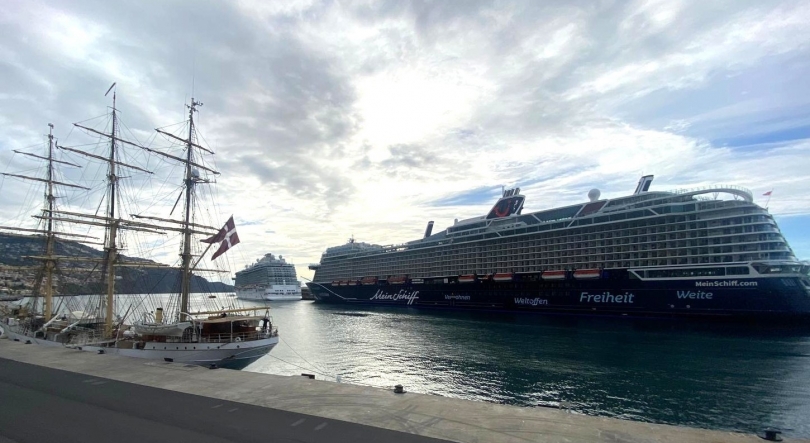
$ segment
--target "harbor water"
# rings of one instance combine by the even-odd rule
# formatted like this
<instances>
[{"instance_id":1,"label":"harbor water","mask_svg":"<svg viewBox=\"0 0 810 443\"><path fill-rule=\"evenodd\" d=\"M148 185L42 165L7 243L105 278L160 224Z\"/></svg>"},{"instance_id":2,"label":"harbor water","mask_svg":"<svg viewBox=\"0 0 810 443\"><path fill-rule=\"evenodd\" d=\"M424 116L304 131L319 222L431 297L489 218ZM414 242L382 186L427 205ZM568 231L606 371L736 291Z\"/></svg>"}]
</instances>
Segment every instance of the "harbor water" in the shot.
<instances>
[{"instance_id":1,"label":"harbor water","mask_svg":"<svg viewBox=\"0 0 810 443\"><path fill-rule=\"evenodd\" d=\"M528 407L559 407L578 413L677 425L755 433L768 426L784 429L786 435L810 438L810 329L761 328L661 320L526 315L473 312L441 312L402 308L347 308L304 301L272 302L273 323L280 327L281 343L269 354L247 367L247 371L284 375L314 374L319 379L389 388L401 383L407 391Z\"/></svg>"}]
</instances>

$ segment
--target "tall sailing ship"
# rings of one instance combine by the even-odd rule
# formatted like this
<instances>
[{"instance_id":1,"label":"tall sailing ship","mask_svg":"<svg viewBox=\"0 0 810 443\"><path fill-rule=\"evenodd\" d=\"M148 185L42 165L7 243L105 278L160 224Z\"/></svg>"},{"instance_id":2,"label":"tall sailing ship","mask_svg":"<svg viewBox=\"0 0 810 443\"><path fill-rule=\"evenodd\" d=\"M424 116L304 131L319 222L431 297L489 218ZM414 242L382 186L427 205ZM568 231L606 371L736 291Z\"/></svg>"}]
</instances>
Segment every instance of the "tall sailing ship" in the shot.
<instances>
[{"instance_id":1,"label":"tall sailing ship","mask_svg":"<svg viewBox=\"0 0 810 443\"><path fill-rule=\"evenodd\" d=\"M631 196L601 200L599 190L589 192L589 202L523 214L525 197L518 188L506 190L486 215L460 221L440 233L432 233L433 221L428 224L424 237L401 245L385 246L354 241L325 250L319 263L310 265L315 272L309 287L318 302L551 313L684 317L810 317L810 264L797 260L768 210L754 203L751 191L735 186L716 186L668 192L649 191L653 176L644 176Z\"/></svg>"},{"instance_id":2,"label":"tall sailing ship","mask_svg":"<svg viewBox=\"0 0 810 443\"><path fill-rule=\"evenodd\" d=\"M237 272L235 276L235 295L240 298L251 300L268 300L272 301L283 300L302 300L301 287L293 264L289 263L281 256L275 257L271 252L241 271Z\"/></svg>"},{"instance_id":3,"label":"tall sailing ship","mask_svg":"<svg viewBox=\"0 0 810 443\"><path fill-rule=\"evenodd\" d=\"M64 346L92 352L117 354L123 356L235 368L241 368L269 352L278 342L278 330L272 325L267 308L244 308L236 305L222 306L214 299L191 296L191 282L194 275L203 272L230 272L222 269L203 269L199 266L208 249L215 245L220 246L214 258L239 241L231 218L222 229L198 222L199 215L211 212L212 206L201 206L198 187L214 183L213 177L220 173L205 164L203 153L214 153L198 143L194 117L201 103L192 99L188 109L187 131L182 137L160 128L155 131L183 148L185 155L177 155L122 139L113 83L106 95L113 89L110 133L80 124L74 126L106 141L106 156L56 144L52 132L48 136L47 156L19 152L46 161L45 178L11 174L4 175L45 184L45 205L37 228L2 227L17 232L33 232L44 240L43 255L27 258L41 261L33 296L3 319L0 326L11 339L49 346ZM182 173L183 185L169 217L183 199L181 219L137 214L122 215L123 208L134 210L134 202L123 194L119 182L136 174L153 174L144 167L124 161L122 146L178 166ZM55 202L65 196L55 192L57 188L90 191L88 187L56 180L56 164L79 167L76 163L54 158L54 148L102 163L106 170L105 213L101 215L61 209ZM145 266L177 270L179 293L168 297L147 294L124 300L116 292L116 282L123 272L136 272ZM119 253L128 233L127 243L141 236L164 236L169 233L178 234L180 242L180 265L175 267L123 259ZM105 292L99 296L59 297L59 306L55 308L55 275L70 272L88 272L86 280L101 280ZM103 260L56 255L54 245L66 239L92 244L93 236L71 232L69 226L103 229ZM71 269L65 265L84 261L95 262L90 271L98 269L101 273L90 273L86 267ZM199 241L209 244L206 249L193 239L199 236L208 237Z\"/></svg>"}]
</instances>

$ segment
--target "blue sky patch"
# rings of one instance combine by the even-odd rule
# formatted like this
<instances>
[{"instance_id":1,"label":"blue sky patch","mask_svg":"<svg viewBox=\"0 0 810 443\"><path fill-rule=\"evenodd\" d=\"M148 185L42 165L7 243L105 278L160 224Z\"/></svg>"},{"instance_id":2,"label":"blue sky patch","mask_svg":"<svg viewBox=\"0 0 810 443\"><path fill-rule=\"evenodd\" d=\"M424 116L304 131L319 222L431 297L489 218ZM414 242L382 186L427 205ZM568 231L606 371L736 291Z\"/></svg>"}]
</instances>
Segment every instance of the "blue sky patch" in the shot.
<instances>
[{"instance_id":1,"label":"blue sky patch","mask_svg":"<svg viewBox=\"0 0 810 443\"><path fill-rule=\"evenodd\" d=\"M775 217L778 225L783 235L799 260L810 260L810 228L810 215L800 215L798 216L779 216Z\"/></svg>"},{"instance_id":2,"label":"blue sky patch","mask_svg":"<svg viewBox=\"0 0 810 443\"><path fill-rule=\"evenodd\" d=\"M453 206L474 205L490 203L494 202L500 194L501 188L485 187L481 187L437 200L433 201L429 206Z\"/></svg>"},{"instance_id":3,"label":"blue sky patch","mask_svg":"<svg viewBox=\"0 0 810 443\"><path fill-rule=\"evenodd\" d=\"M782 130L757 134L743 135L736 137L723 138L711 140L712 144L718 146L739 147L783 142L810 138L810 125L798 126L800 127L789 128Z\"/></svg>"}]
</instances>

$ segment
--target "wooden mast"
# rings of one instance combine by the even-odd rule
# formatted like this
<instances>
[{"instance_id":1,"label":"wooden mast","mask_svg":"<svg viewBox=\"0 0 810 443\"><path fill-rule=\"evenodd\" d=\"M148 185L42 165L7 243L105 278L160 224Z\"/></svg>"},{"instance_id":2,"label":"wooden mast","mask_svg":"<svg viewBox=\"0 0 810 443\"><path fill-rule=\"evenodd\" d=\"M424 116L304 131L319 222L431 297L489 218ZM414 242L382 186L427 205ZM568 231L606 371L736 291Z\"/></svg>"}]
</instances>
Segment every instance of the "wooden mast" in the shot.
<instances>
[{"instance_id":1,"label":"wooden mast","mask_svg":"<svg viewBox=\"0 0 810 443\"><path fill-rule=\"evenodd\" d=\"M110 141L110 149L108 165L108 218L109 228L105 248L106 298L102 298L104 307L105 331L105 337L112 337L112 320L114 308L115 274L115 264L117 260L118 251L117 246L117 231L119 223L115 216L117 187L117 181L116 168L117 164L116 157L116 136L117 126L116 103L116 91L113 89L112 123L112 127Z\"/></svg>"},{"instance_id":2,"label":"wooden mast","mask_svg":"<svg viewBox=\"0 0 810 443\"><path fill-rule=\"evenodd\" d=\"M182 271L181 292L179 316L179 321L186 320L189 309L190 284L192 275L191 272L191 263L192 259L191 250L191 212L193 200L191 195L194 191L195 182L195 178L192 173L193 155L193 149L196 145L193 140L194 132L194 122L193 118L197 105L202 106L202 103L196 102L192 96L189 108L189 134L186 142L187 156L186 154L185 189L185 213L183 225L184 231L182 261Z\"/></svg>"},{"instance_id":3,"label":"wooden mast","mask_svg":"<svg viewBox=\"0 0 810 443\"><path fill-rule=\"evenodd\" d=\"M54 254L53 213L55 198L53 194L53 136L52 132L54 125L49 123L48 147L47 190L47 197L48 213L46 241L46 259L44 263L46 284L45 289L45 293L44 314L46 323L53 317L53 270L55 264L52 258Z\"/></svg>"},{"instance_id":4,"label":"wooden mast","mask_svg":"<svg viewBox=\"0 0 810 443\"><path fill-rule=\"evenodd\" d=\"M53 131L54 125L49 122L48 146L47 157L15 150L17 153L47 161L46 177L45 179L15 174L4 173L2 175L46 183L45 197L46 201L46 208L42 211L47 214L38 218L46 220L45 229L29 229L18 227L12 227L0 226L0 229L29 232L33 232L45 234L45 256L35 258L42 260L43 264L38 274L34 285L35 291L39 294L39 289L45 279L43 315L47 323L53 316L53 273L56 267L56 259L54 255L54 249L57 234L66 235L72 235L67 233L57 233L54 229L54 217L56 197L54 193L54 185L57 185L88 190L90 188L54 180L54 163L59 163L77 167L81 166L71 163L54 159L53 154L54 142ZM31 269L28 267L17 267L21 269Z\"/></svg>"}]
</instances>

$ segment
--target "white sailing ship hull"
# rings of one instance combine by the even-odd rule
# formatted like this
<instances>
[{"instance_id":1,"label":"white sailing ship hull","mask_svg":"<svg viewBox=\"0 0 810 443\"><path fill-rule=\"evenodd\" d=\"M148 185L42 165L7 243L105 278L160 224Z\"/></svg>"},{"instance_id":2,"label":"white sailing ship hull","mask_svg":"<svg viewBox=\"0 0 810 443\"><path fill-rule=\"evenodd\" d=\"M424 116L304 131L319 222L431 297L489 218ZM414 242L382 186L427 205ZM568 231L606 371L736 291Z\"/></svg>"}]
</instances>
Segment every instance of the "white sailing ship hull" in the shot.
<instances>
[{"instance_id":1,"label":"white sailing ship hull","mask_svg":"<svg viewBox=\"0 0 810 443\"><path fill-rule=\"evenodd\" d=\"M300 286L291 286L293 285L283 286L276 285L266 288L253 288L249 289L241 288L237 288L235 291L237 298L248 300L277 301L284 300L300 300L302 299Z\"/></svg>"},{"instance_id":2,"label":"white sailing ship hull","mask_svg":"<svg viewBox=\"0 0 810 443\"><path fill-rule=\"evenodd\" d=\"M278 335L256 340L224 343L185 343L145 342L143 349L129 348L120 348L112 346L103 346L99 344L68 345L54 341L31 337L16 332L6 325L0 325L4 330L3 336L9 339L24 342L30 341L32 344L53 347L69 348L87 352L109 354L144 359L209 366L213 364L221 368L241 369L266 354L279 343Z\"/></svg>"}]
</instances>

